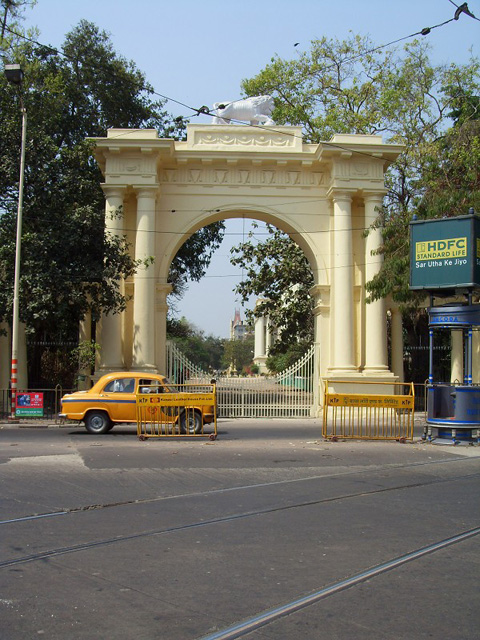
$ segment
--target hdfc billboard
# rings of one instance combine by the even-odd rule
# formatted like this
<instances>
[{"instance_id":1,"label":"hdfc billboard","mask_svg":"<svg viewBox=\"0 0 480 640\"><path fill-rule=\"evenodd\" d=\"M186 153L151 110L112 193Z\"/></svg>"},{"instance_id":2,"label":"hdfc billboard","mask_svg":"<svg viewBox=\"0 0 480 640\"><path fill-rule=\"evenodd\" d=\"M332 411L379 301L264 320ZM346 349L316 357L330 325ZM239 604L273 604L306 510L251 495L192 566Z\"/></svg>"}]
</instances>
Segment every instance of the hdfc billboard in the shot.
<instances>
[{"instance_id":1,"label":"hdfc billboard","mask_svg":"<svg viewBox=\"0 0 480 640\"><path fill-rule=\"evenodd\" d=\"M467 215L452 218L412 221L410 225L410 288L414 290L423 289L427 290L444 289L470 289L480 287L480 218L475 215Z\"/></svg>"}]
</instances>

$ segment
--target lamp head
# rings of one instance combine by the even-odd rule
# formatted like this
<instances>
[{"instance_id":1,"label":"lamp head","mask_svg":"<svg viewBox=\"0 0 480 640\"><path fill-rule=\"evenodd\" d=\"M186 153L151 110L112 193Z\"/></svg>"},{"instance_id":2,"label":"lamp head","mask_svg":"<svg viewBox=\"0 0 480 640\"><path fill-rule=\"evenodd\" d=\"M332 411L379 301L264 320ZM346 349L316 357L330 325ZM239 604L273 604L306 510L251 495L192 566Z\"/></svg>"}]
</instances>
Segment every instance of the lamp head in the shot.
<instances>
[{"instance_id":1,"label":"lamp head","mask_svg":"<svg viewBox=\"0 0 480 640\"><path fill-rule=\"evenodd\" d=\"M24 74L19 64L8 64L10 65L5 65L4 70L5 76L8 82L17 85L21 85L24 75Z\"/></svg>"}]
</instances>

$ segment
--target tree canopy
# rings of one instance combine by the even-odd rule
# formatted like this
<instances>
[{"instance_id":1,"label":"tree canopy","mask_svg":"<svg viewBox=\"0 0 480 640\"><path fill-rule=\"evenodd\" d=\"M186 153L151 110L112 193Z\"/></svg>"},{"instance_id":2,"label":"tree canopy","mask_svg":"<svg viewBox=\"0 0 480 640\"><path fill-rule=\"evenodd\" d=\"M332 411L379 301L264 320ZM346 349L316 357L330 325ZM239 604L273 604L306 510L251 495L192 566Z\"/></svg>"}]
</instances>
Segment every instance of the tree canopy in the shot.
<instances>
[{"instance_id":1,"label":"tree canopy","mask_svg":"<svg viewBox=\"0 0 480 640\"><path fill-rule=\"evenodd\" d=\"M375 299L389 295L406 308L415 305L415 296L409 291L408 224L414 211L421 217L466 214L471 206L478 208L479 159L478 155L479 135L477 122L480 98L479 59L473 58L465 65L432 65L426 41L412 41L399 50L376 47L370 38L352 34L348 39L324 38L312 42L310 49L292 60L284 60L277 56L254 78L244 80L242 87L246 96L269 94L274 98L275 107L272 117L277 124L302 125L305 140L311 142L328 141L334 133L381 134L386 142L405 144L405 151L387 171L386 182L388 193L376 224L383 228L384 243L380 250L384 257L382 272L367 285L370 298ZM234 251L234 262L247 270L247 277L238 290L268 298L272 293L268 282L261 284L275 257L286 292L296 282L305 302L291 310L297 314L299 306L305 313L303 321L295 319L299 326L305 326L311 310L306 301L307 289L289 259L292 241L277 231L274 252L271 237L255 246L241 245ZM281 296L272 296L268 310L281 325L289 326L290 310L282 306ZM257 307L257 316L267 309L265 305Z\"/></svg>"},{"instance_id":2,"label":"tree canopy","mask_svg":"<svg viewBox=\"0 0 480 640\"><path fill-rule=\"evenodd\" d=\"M225 344L226 340L206 334L191 323L187 321L185 317L178 319L170 319L167 326L168 336L181 350L184 355L194 364L206 371L214 371L220 369L222 366Z\"/></svg>"},{"instance_id":3,"label":"tree canopy","mask_svg":"<svg viewBox=\"0 0 480 640\"><path fill-rule=\"evenodd\" d=\"M161 137L182 137L186 128L183 119L169 116L142 72L134 64L116 53L107 34L90 22L82 21L66 36L61 52L38 43L36 31L24 34L16 20L22 4L2 0L3 36L0 43L4 61L19 63L24 71L23 85L20 89L7 83L4 74L0 74L0 214L0 272L4 285L0 293L0 318L9 321L11 317L21 130L20 104L24 105L28 115L20 293L20 314L30 331L58 334L73 331L89 308L97 319L102 311L114 313L125 308L126 301L119 287L119 280L133 275L138 265L133 259L126 239L109 235L105 229L104 198L100 186L101 174L92 156L92 145L86 138L104 136L108 128L156 128ZM223 223L218 223L192 236L178 253L172 266L172 278L178 294L188 278L198 280L203 274L213 251L223 238Z\"/></svg>"},{"instance_id":4,"label":"tree canopy","mask_svg":"<svg viewBox=\"0 0 480 640\"><path fill-rule=\"evenodd\" d=\"M270 324L277 329L277 340L272 350L272 354L285 349L294 342L311 339L313 328L312 316L313 302L308 292L314 283L313 275L310 266L301 249L287 235L270 225L266 225L268 236L266 240L256 242L255 231L250 232L248 240L231 249L231 263L241 267L245 273L243 281L236 287L236 292L241 295L242 302L246 302L253 296L258 298L255 310L248 312L248 321L253 324L254 317L268 316Z\"/></svg>"}]
</instances>

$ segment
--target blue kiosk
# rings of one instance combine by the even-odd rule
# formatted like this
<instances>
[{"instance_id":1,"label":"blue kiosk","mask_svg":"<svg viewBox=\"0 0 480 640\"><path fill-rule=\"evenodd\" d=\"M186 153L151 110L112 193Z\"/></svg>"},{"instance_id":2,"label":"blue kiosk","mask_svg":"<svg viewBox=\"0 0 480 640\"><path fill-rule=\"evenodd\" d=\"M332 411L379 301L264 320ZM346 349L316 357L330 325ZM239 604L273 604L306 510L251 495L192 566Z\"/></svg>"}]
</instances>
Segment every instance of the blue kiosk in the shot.
<instances>
[{"instance_id":1,"label":"blue kiosk","mask_svg":"<svg viewBox=\"0 0 480 640\"><path fill-rule=\"evenodd\" d=\"M428 310L429 320L429 375L427 389L427 417L424 438L432 441L432 428L437 429L437 439L454 444L462 442L480 442L480 383L473 380L473 334L480 329L480 304L472 304L473 297L480 289L480 219L471 209L468 216L419 221L415 220L410 223L410 289L423 290L430 295L431 305ZM461 332L463 344L463 380L448 382L434 380L434 351L436 332L442 330L457 331ZM464 301L434 306L435 298L447 298Z\"/></svg>"}]
</instances>

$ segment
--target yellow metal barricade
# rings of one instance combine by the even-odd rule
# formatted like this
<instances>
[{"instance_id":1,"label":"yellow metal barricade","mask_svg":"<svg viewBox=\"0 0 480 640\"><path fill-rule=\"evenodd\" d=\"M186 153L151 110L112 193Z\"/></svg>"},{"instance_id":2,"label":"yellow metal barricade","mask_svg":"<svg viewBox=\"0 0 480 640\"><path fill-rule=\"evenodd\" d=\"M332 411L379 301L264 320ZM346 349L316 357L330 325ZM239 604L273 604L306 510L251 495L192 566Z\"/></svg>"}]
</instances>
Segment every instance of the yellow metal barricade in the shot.
<instances>
[{"instance_id":1,"label":"yellow metal barricade","mask_svg":"<svg viewBox=\"0 0 480 640\"><path fill-rule=\"evenodd\" d=\"M167 437L207 437L213 440L217 438L216 389L215 385L175 385L175 390L159 392L158 386L147 390L144 386L136 396L137 434L140 439Z\"/></svg>"},{"instance_id":2,"label":"yellow metal barricade","mask_svg":"<svg viewBox=\"0 0 480 640\"><path fill-rule=\"evenodd\" d=\"M325 439L335 437L355 439L396 440L413 440L414 412L414 388L413 383L393 383L338 381L333 382L336 388L346 384L350 388L356 384L362 385L371 384L387 386L400 393L387 394L337 393L331 389L328 381L325 381L325 390L322 434Z\"/></svg>"}]
</instances>

